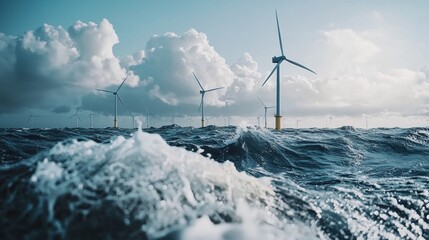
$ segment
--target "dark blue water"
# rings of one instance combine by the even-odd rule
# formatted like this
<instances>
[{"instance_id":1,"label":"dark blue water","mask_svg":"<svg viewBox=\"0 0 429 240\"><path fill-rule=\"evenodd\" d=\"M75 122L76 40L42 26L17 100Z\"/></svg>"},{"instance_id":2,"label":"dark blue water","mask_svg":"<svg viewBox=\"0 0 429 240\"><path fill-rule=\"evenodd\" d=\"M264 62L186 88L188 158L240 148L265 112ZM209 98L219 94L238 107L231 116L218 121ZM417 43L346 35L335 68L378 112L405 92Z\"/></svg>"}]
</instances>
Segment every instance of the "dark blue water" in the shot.
<instances>
[{"instance_id":1,"label":"dark blue water","mask_svg":"<svg viewBox=\"0 0 429 240\"><path fill-rule=\"evenodd\" d=\"M0 239L239 239L429 239L429 130L425 128L363 130L346 127L335 129L289 129L278 132L247 127L208 127L200 129L184 128L174 125L156 129L131 130L95 129L0 129Z\"/></svg>"}]
</instances>

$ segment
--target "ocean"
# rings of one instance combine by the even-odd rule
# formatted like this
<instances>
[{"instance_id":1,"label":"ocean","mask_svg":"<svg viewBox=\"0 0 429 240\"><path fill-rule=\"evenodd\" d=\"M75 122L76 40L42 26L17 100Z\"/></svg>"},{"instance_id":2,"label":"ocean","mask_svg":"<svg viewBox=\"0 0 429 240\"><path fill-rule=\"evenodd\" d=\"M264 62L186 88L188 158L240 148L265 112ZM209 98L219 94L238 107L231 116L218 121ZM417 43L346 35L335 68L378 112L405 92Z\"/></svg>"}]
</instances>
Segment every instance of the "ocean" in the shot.
<instances>
[{"instance_id":1,"label":"ocean","mask_svg":"<svg viewBox=\"0 0 429 240\"><path fill-rule=\"evenodd\" d=\"M286 129L279 131L243 126L193 128L171 125L159 128L141 129L91 129L75 128L53 129L0 129L0 239L214 239L256 239L429 239L429 130L425 128L356 129L352 127L329 129Z\"/></svg>"}]
</instances>

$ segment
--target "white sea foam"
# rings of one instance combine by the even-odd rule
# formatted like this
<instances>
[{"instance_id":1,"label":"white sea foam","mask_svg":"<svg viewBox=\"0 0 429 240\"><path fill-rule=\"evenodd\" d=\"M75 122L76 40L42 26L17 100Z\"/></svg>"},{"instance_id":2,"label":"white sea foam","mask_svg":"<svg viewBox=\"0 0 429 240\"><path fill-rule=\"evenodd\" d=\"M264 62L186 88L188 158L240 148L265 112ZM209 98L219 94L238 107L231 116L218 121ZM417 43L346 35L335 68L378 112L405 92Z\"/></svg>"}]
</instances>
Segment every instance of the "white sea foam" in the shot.
<instances>
[{"instance_id":1,"label":"white sea foam","mask_svg":"<svg viewBox=\"0 0 429 240\"><path fill-rule=\"evenodd\" d=\"M182 234L184 239L208 239L212 236L216 239L312 239L323 236L314 226L307 226L303 223L283 220L281 210L276 203L277 199L274 189L267 179L258 179L237 170L231 162L220 163L196 153L187 151L181 148L169 146L159 135L144 133L140 129L129 138L119 136L106 143L98 143L91 141L72 141L57 144L46 154L45 159L38 163L37 168L31 179L42 199L48 202L50 221L56 222L53 207L60 196L67 194L71 195L76 199L68 204L69 208L86 214L104 201L112 202L124 212L124 222L128 224L132 221L141 221L141 230L151 238L157 238L174 231L185 228ZM67 221L63 221L60 226L67 229ZM210 235L213 231L218 234Z\"/></svg>"}]
</instances>

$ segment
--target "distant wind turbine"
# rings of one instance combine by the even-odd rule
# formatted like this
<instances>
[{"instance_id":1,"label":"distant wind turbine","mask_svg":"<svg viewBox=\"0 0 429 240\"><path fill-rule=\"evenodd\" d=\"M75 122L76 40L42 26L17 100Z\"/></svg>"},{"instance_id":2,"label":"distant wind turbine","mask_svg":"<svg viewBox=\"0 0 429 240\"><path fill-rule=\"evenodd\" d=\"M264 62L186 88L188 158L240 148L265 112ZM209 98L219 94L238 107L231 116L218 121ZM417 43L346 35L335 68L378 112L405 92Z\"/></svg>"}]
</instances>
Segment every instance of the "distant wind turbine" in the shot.
<instances>
[{"instance_id":1,"label":"distant wind turbine","mask_svg":"<svg viewBox=\"0 0 429 240\"><path fill-rule=\"evenodd\" d=\"M177 117L181 118L181 116L177 114L172 114L171 116L170 114L171 120L170 121L172 125L176 124L176 120L175 122L176 118Z\"/></svg>"},{"instance_id":2,"label":"distant wind turbine","mask_svg":"<svg viewBox=\"0 0 429 240\"><path fill-rule=\"evenodd\" d=\"M74 117L76 117L76 128L79 128L79 124L80 118L78 114L79 112L79 107L76 107L76 111L75 114L71 115L68 119L70 119Z\"/></svg>"},{"instance_id":3,"label":"distant wind turbine","mask_svg":"<svg viewBox=\"0 0 429 240\"><path fill-rule=\"evenodd\" d=\"M201 127L204 127L204 99L205 93L217 90L224 88L225 87L220 87L207 90L204 89L201 84L199 80L195 74L194 72L193 74L197 82L201 89L200 91L201 97L201 101L198 112L201 110Z\"/></svg>"},{"instance_id":4,"label":"distant wind turbine","mask_svg":"<svg viewBox=\"0 0 429 240\"><path fill-rule=\"evenodd\" d=\"M330 115L329 120L329 126L331 129L332 125L332 117Z\"/></svg>"},{"instance_id":5,"label":"distant wind turbine","mask_svg":"<svg viewBox=\"0 0 429 240\"><path fill-rule=\"evenodd\" d=\"M224 125L229 126L230 124L230 115L228 102L230 102L229 98L228 100L227 98L225 101L226 112L227 118L227 124Z\"/></svg>"},{"instance_id":6,"label":"distant wind turbine","mask_svg":"<svg viewBox=\"0 0 429 240\"><path fill-rule=\"evenodd\" d=\"M272 71L262 85L263 86L264 86L274 72L275 71L277 70L277 76L276 97L276 107L275 124L275 128L276 130L280 130L281 126L281 117L282 117L280 113L280 65L284 60L290 63L307 70L315 74L317 74L315 72L308 68L298 63L287 58L284 54L279 24L277 13L277 10L276 13L276 18L278 34L281 53L282 55L278 57L274 56L272 59L272 62L277 64L276 65Z\"/></svg>"},{"instance_id":7,"label":"distant wind turbine","mask_svg":"<svg viewBox=\"0 0 429 240\"><path fill-rule=\"evenodd\" d=\"M30 110L29 118L28 116L27 122L27 126L29 125L30 128L33 128L33 118L37 118L41 116L33 115L31 111ZM29 124L30 122L30 126Z\"/></svg>"},{"instance_id":8,"label":"distant wind turbine","mask_svg":"<svg viewBox=\"0 0 429 240\"><path fill-rule=\"evenodd\" d=\"M264 117L265 119L265 123L264 125L266 129L267 127L267 110L271 108L274 108L274 106L269 106L268 108L258 96L259 101L260 101L264 108L265 113Z\"/></svg>"},{"instance_id":9,"label":"distant wind turbine","mask_svg":"<svg viewBox=\"0 0 429 240\"><path fill-rule=\"evenodd\" d=\"M257 116L258 126L259 129L260 127L260 116Z\"/></svg>"},{"instance_id":10,"label":"distant wind turbine","mask_svg":"<svg viewBox=\"0 0 429 240\"><path fill-rule=\"evenodd\" d=\"M93 118L94 116L101 117L100 115L92 113L89 114L90 120L90 128L93 128Z\"/></svg>"},{"instance_id":11,"label":"distant wind turbine","mask_svg":"<svg viewBox=\"0 0 429 240\"><path fill-rule=\"evenodd\" d=\"M136 115L135 117L130 111L129 115L131 116L132 120L132 129L136 128L135 127L135 119Z\"/></svg>"},{"instance_id":12,"label":"distant wind turbine","mask_svg":"<svg viewBox=\"0 0 429 240\"><path fill-rule=\"evenodd\" d=\"M299 122L302 120L297 119L296 122L296 128L299 128Z\"/></svg>"},{"instance_id":13,"label":"distant wind turbine","mask_svg":"<svg viewBox=\"0 0 429 240\"><path fill-rule=\"evenodd\" d=\"M209 120L210 120L214 117L206 117L207 126L208 124L209 126Z\"/></svg>"},{"instance_id":14,"label":"distant wind turbine","mask_svg":"<svg viewBox=\"0 0 429 240\"><path fill-rule=\"evenodd\" d=\"M146 116L146 123L148 129L149 127L149 116L151 115L148 110L146 103L145 102Z\"/></svg>"},{"instance_id":15,"label":"distant wind turbine","mask_svg":"<svg viewBox=\"0 0 429 240\"><path fill-rule=\"evenodd\" d=\"M123 106L127 111L129 113L118 92L121 88L126 80L127 80L128 76L122 81L122 82L118 88L115 92L108 90L100 89L96 89L94 90L101 91L111 93L114 95L115 99L115 108L114 123L113 127L116 128L118 128L117 113L117 102L118 98Z\"/></svg>"}]
</instances>

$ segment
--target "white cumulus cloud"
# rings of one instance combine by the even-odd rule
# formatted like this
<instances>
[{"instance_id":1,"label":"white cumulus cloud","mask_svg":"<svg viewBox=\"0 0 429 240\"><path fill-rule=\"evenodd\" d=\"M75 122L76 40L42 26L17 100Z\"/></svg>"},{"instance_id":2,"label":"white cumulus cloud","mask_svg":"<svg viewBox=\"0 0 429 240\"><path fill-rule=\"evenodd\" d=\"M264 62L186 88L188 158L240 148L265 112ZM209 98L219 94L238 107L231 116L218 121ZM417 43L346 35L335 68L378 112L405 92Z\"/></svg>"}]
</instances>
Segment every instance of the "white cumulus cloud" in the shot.
<instances>
[{"instance_id":1,"label":"white cumulus cloud","mask_svg":"<svg viewBox=\"0 0 429 240\"><path fill-rule=\"evenodd\" d=\"M64 102L73 100L78 103L79 97L94 88L102 88L119 83L127 74L127 70L121 66L118 58L113 55L112 49L119 41L112 24L104 18L99 24L78 22L66 30L60 26L56 27L46 24L33 31L29 31L21 36L8 36L0 33L0 82L2 86L0 90L1 101L0 106L0 112L11 112L24 108L41 107L48 108L56 106ZM128 84L134 85L138 84L138 77L131 74Z\"/></svg>"},{"instance_id":2,"label":"white cumulus cloud","mask_svg":"<svg viewBox=\"0 0 429 240\"><path fill-rule=\"evenodd\" d=\"M180 36L174 33L167 33L161 36L156 35L150 38L146 45L145 56L141 62L133 67L135 73L138 74L146 91L149 95L162 101L170 105L175 105L183 103L199 103L199 87L192 73L196 74L205 90L218 87L229 87L232 83L235 76L226 62L224 58L220 56L210 44L205 34L194 29L191 29ZM225 89L208 93L205 98L205 102L209 105L224 105L220 97L225 93ZM135 62L136 57L132 57L128 62Z\"/></svg>"}]
</instances>

